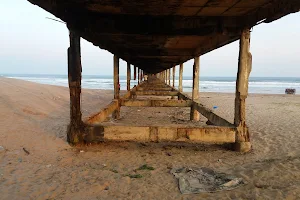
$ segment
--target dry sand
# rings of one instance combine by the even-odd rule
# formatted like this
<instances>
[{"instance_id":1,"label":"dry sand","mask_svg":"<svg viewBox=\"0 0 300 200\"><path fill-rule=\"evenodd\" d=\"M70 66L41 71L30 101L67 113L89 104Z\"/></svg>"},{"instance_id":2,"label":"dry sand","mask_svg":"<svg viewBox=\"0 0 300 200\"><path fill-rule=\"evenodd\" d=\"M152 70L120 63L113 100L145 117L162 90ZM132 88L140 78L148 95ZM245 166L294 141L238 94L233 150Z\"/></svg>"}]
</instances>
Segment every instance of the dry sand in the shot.
<instances>
[{"instance_id":1,"label":"dry sand","mask_svg":"<svg viewBox=\"0 0 300 200\"><path fill-rule=\"evenodd\" d=\"M249 95L247 102L247 118L252 137L253 151L245 154L230 151L221 145L210 145L175 143L133 143L129 142L107 143L78 149L70 147L66 141L66 129L69 119L69 97L68 88L38 84L19 80L0 78L0 146L4 147L6 151L0 151L0 199L139 199L300 199L300 96L274 95ZM178 189L177 181L169 172L171 167L181 167L184 166L201 166L243 177L249 184L231 191L193 195L181 195ZM234 98L233 94L225 94L201 93L201 102L209 107L218 106L216 113L233 122L233 106ZM83 113L85 117L96 112L109 103L113 96L112 91L98 90L83 90ZM163 113L167 111L166 117L171 121L182 119L188 112L175 109L161 108L157 111L147 111L147 116L138 113L138 118L132 119L139 123L139 119L150 121L159 112ZM121 114L124 118L138 112L145 113L142 107L139 111L125 108ZM145 164L154 167L154 171L136 171L140 166ZM142 178L128 178L128 174L141 174ZM24 147L30 154L25 153Z\"/></svg>"}]
</instances>

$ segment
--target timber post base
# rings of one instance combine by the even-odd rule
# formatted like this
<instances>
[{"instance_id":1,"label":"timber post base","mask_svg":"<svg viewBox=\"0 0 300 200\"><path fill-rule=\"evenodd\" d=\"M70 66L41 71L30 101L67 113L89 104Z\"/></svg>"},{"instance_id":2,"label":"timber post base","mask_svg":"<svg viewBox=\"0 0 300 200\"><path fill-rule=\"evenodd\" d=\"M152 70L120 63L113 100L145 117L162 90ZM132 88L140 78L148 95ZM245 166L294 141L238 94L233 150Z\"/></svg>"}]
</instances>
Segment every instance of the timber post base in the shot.
<instances>
[{"instance_id":1,"label":"timber post base","mask_svg":"<svg viewBox=\"0 0 300 200\"><path fill-rule=\"evenodd\" d=\"M237 142L233 144L233 150L236 151L243 153L249 152L252 148L252 146L250 142Z\"/></svg>"},{"instance_id":2,"label":"timber post base","mask_svg":"<svg viewBox=\"0 0 300 200\"><path fill-rule=\"evenodd\" d=\"M84 137L85 127L83 123L80 124L82 125L76 125L71 123L68 125L67 132L67 142L72 145L84 144Z\"/></svg>"}]
</instances>

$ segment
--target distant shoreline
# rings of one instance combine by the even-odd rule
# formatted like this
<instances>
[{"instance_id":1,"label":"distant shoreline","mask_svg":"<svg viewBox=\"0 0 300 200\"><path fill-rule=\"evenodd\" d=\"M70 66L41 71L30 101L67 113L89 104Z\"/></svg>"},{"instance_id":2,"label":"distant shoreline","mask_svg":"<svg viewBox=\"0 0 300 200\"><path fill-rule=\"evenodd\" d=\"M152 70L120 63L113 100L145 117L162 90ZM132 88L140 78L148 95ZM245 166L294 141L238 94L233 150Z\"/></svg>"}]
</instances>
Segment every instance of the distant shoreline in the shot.
<instances>
[{"instance_id":1,"label":"distant shoreline","mask_svg":"<svg viewBox=\"0 0 300 200\"><path fill-rule=\"evenodd\" d=\"M250 77L249 86L249 93L266 94L285 94L285 88L291 88L296 89L296 95L300 90L300 78L286 77ZM236 77L200 77L200 91L203 92L228 93L235 93ZM12 74L7 74L5 75L0 75L3 77L19 79L43 84L52 85L56 85L61 86L68 87L68 79L66 75L56 75L50 74L42 75L20 74L16 75ZM90 75L83 75L82 80L82 88L91 89L98 89L113 90L113 81L112 76ZM184 92L191 92L192 88L192 78L183 77L183 86ZM120 80L121 90L126 90L126 76L120 76ZM137 84L137 80L131 80L131 87ZM175 79L175 86L178 87L178 79Z\"/></svg>"}]
</instances>

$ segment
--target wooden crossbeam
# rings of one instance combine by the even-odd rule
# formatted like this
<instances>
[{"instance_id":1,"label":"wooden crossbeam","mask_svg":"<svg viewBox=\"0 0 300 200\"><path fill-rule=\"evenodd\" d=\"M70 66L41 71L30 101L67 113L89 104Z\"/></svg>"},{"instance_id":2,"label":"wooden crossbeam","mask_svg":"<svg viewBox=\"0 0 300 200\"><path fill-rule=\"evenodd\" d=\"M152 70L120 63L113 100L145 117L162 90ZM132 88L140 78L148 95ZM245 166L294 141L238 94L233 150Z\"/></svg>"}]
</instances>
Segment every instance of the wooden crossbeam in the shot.
<instances>
[{"instance_id":1,"label":"wooden crossbeam","mask_svg":"<svg viewBox=\"0 0 300 200\"><path fill-rule=\"evenodd\" d=\"M190 100L184 101L186 100L122 100L121 103L122 106L133 107L189 107L192 105L192 101Z\"/></svg>"},{"instance_id":2,"label":"wooden crossbeam","mask_svg":"<svg viewBox=\"0 0 300 200\"><path fill-rule=\"evenodd\" d=\"M122 141L138 141L145 142L150 141L154 142L167 141L176 141L184 139L188 141L200 142L217 143L235 143L235 136L236 128L222 127L175 127L153 126L130 126L100 125L95 126L90 126L90 131L87 137L90 140L94 140L100 136L102 136L101 141L105 140Z\"/></svg>"}]
</instances>

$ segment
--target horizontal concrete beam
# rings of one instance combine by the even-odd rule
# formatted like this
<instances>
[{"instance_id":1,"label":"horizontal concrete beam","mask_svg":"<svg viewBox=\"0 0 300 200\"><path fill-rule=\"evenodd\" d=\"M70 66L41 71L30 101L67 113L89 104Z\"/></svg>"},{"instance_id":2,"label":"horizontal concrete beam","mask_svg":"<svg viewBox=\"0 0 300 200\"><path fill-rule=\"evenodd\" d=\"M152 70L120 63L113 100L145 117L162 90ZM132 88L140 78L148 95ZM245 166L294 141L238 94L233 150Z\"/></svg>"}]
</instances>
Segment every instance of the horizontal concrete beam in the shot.
<instances>
[{"instance_id":1,"label":"horizontal concrete beam","mask_svg":"<svg viewBox=\"0 0 300 200\"><path fill-rule=\"evenodd\" d=\"M217 126L221 126L234 127L234 125L223 118L214 113L213 112L213 111L200 104L196 102L194 102L193 105L198 112L199 112L211 122L215 125ZM186 100L190 100L192 99L188 96L184 94L179 92L178 96L180 100L181 99Z\"/></svg>"},{"instance_id":2,"label":"horizontal concrete beam","mask_svg":"<svg viewBox=\"0 0 300 200\"><path fill-rule=\"evenodd\" d=\"M192 101L188 100L187 101L183 100L122 100L121 103L122 106L133 107L189 107L192 105Z\"/></svg>"},{"instance_id":3,"label":"horizontal concrete beam","mask_svg":"<svg viewBox=\"0 0 300 200\"><path fill-rule=\"evenodd\" d=\"M95 142L95 140L106 141L104 140L123 141L134 141L145 142L149 141L153 142L168 141L182 141L183 138L186 141L202 142L215 143L235 143L235 136L236 128L222 127L192 127L194 128L186 127L168 127L146 126L102 126L98 125L100 126L89 127L89 131L86 137L88 141L86 142Z\"/></svg>"},{"instance_id":4,"label":"horizontal concrete beam","mask_svg":"<svg viewBox=\"0 0 300 200\"><path fill-rule=\"evenodd\" d=\"M100 112L95 114L90 117L89 118L86 122L88 124L95 124L100 123L104 121L105 121L105 119L115 111L119 106L118 100L113 100L110 104L103 108Z\"/></svg>"},{"instance_id":5,"label":"horizontal concrete beam","mask_svg":"<svg viewBox=\"0 0 300 200\"><path fill-rule=\"evenodd\" d=\"M148 95L159 96L178 96L178 92L174 91L176 92L161 91L136 91L135 94L137 95L144 96Z\"/></svg>"},{"instance_id":6,"label":"horizontal concrete beam","mask_svg":"<svg viewBox=\"0 0 300 200\"><path fill-rule=\"evenodd\" d=\"M105 107L99 112L93 115L86 120L86 123L89 124L97 124L102 122L106 120L106 118L110 115L120 106L118 102L118 100L113 100L110 104ZM124 95L121 97L120 101L125 99L129 99L131 98L133 93L135 93L136 90L144 84L145 83L141 83L141 84L134 87Z\"/></svg>"},{"instance_id":7,"label":"horizontal concrete beam","mask_svg":"<svg viewBox=\"0 0 300 200\"><path fill-rule=\"evenodd\" d=\"M140 87L142 88L138 88L138 91L171 91L174 89L167 87L150 87L144 88Z\"/></svg>"},{"instance_id":8,"label":"horizontal concrete beam","mask_svg":"<svg viewBox=\"0 0 300 200\"><path fill-rule=\"evenodd\" d=\"M211 122L215 125L220 126L225 126L234 127L234 125L223 118L217 115L211 110L207 108L200 104L196 103L194 103L195 109L199 112Z\"/></svg>"}]
</instances>

